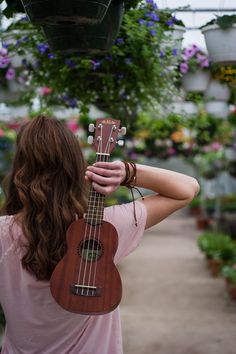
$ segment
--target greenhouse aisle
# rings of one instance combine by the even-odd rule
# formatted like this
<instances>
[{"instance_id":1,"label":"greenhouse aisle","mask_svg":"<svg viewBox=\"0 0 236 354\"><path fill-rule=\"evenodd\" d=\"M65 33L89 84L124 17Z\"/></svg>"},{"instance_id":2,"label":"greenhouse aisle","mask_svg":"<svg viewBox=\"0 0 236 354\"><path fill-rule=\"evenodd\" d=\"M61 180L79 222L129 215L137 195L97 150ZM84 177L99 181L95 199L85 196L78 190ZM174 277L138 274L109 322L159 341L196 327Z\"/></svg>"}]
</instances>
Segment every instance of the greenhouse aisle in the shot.
<instances>
[{"instance_id":1,"label":"greenhouse aisle","mask_svg":"<svg viewBox=\"0 0 236 354\"><path fill-rule=\"evenodd\" d=\"M123 281L123 296L121 310L125 354L236 354L236 338L235 334L236 322L236 304L229 299L225 292L224 279L211 277L208 270L203 256L196 246L196 240L199 232L195 227L194 218L188 216L186 210L176 213L153 228L145 232L145 236L140 246L122 263L120 270Z\"/></svg>"}]
</instances>

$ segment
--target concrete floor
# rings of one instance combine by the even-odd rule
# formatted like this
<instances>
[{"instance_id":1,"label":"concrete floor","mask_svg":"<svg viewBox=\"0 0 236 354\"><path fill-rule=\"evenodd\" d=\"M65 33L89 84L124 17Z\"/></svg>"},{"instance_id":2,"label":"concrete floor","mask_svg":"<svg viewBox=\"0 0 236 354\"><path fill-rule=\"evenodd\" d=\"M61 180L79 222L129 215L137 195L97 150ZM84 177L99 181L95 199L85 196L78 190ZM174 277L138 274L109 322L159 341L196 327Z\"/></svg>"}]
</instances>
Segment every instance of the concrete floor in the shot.
<instances>
[{"instance_id":1,"label":"concrete floor","mask_svg":"<svg viewBox=\"0 0 236 354\"><path fill-rule=\"evenodd\" d=\"M206 265L205 259L196 246L196 239L200 232L195 227L195 219L187 215L186 210L176 213L153 228L146 231L141 245L122 263L120 270L123 281L123 296L121 307L124 347L124 354L236 354L236 304L229 299L225 292L224 279L211 277Z\"/></svg>"}]
</instances>

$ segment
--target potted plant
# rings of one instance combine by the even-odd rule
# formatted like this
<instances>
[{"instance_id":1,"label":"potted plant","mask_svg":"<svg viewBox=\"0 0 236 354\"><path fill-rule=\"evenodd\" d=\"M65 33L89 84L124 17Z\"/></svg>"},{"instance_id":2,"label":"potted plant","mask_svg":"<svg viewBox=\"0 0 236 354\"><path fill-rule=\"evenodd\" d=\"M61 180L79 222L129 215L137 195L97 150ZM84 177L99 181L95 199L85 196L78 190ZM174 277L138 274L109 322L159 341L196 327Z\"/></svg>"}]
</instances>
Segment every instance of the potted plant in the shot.
<instances>
[{"instance_id":1,"label":"potted plant","mask_svg":"<svg viewBox=\"0 0 236 354\"><path fill-rule=\"evenodd\" d=\"M223 15L216 18L212 20L202 27L202 32L204 36L209 55L211 62L216 63L236 63L236 15Z\"/></svg>"},{"instance_id":2,"label":"potted plant","mask_svg":"<svg viewBox=\"0 0 236 354\"><path fill-rule=\"evenodd\" d=\"M217 80L211 80L209 84L209 85L204 93L204 97L208 100L210 101L211 100L223 101L227 102L229 100L230 96L230 90L228 85Z\"/></svg>"},{"instance_id":3,"label":"potted plant","mask_svg":"<svg viewBox=\"0 0 236 354\"><path fill-rule=\"evenodd\" d=\"M22 4L32 23L37 24L54 24L63 23L67 22L68 24L81 23L86 23L93 24L98 23L102 21L109 7L111 0L100 0L96 1L88 0L71 0L67 1L59 0L44 0L40 1L36 0L22 0L22 2L19 0L7 0L7 7L4 13L10 17L15 12L22 12ZM0 3L4 1L0 0Z\"/></svg>"},{"instance_id":4,"label":"potted plant","mask_svg":"<svg viewBox=\"0 0 236 354\"><path fill-rule=\"evenodd\" d=\"M231 299L236 300L236 265L235 263L231 265L227 265L222 268L222 275L224 276L226 284L226 288L229 295Z\"/></svg>"},{"instance_id":5,"label":"potted plant","mask_svg":"<svg viewBox=\"0 0 236 354\"><path fill-rule=\"evenodd\" d=\"M205 91L208 86L210 79L209 65L209 61L207 55L196 45L194 44L188 48L184 49L181 62L179 68L180 72L183 76L182 81L183 88L188 92L198 92Z\"/></svg>"},{"instance_id":6,"label":"potted plant","mask_svg":"<svg viewBox=\"0 0 236 354\"><path fill-rule=\"evenodd\" d=\"M24 61L24 67L22 71L26 74L29 90L25 99L29 101L33 99L35 90L39 87L51 87L50 97L55 104L73 108L78 107L84 112L91 103L117 118L121 118L130 121L136 118L137 110L145 110L158 105L166 106L170 102L173 83L176 79L176 72L169 69L174 53L161 53L160 44L165 37L164 33L166 28L160 20L162 12L155 8L155 4L149 1L147 3L134 9L126 10L118 37L109 54L104 55L78 55L78 53L64 54L52 51L41 32L35 29L29 21L21 20L9 27L4 33L8 33L18 29L28 31L28 39L22 40L22 36L16 33L15 42L9 44L8 49L11 54L18 53L23 56L30 52L33 57L31 61Z\"/></svg>"},{"instance_id":7,"label":"potted plant","mask_svg":"<svg viewBox=\"0 0 236 354\"><path fill-rule=\"evenodd\" d=\"M231 262L235 260L236 254L236 244L229 235L223 233L212 231L207 231L199 236L198 241L198 245L200 249L205 255L210 269L213 276L218 275L222 266L226 264L227 262Z\"/></svg>"},{"instance_id":8,"label":"potted plant","mask_svg":"<svg viewBox=\"0 0 236 354\"><path fill-rule=\"evenodd\" d=\"M112 0L105 16L99 24L91 25L87 24L81 25L56 24L50 25L52 24L43 25L43 29L45 36L52 51L72 52L92 54L92 55L101 54L105 54L110 51L112 46L114 43L119 31L124 11L124 4L122 0Z\"/></svg>"},{"instance_id":9,"label":"potted plant","mask_svg":"<svg viewBox=\"0 0 236 354\"><path fill-rule=\"evenodd\" d=\"M224 119L228 117L230 111L229 109L229 105L227 102L220 100L213 100L205 103L205 109L208 113L217 118L222 118Z\"/></svg>"}]
</instances>

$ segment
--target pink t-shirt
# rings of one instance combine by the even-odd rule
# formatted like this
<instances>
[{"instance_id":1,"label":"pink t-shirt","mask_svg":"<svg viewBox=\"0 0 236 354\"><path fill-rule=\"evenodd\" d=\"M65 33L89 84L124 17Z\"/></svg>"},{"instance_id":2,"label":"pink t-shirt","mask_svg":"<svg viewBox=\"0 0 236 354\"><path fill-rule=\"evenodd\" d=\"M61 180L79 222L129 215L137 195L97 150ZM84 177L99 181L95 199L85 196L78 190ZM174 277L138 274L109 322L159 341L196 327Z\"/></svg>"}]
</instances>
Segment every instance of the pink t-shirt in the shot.
<instances>
[{"instance_id":1,"label":"pink t-shirt","mask_svg":"<svg viewBox=\"0 0 236 354\"><path fill-rule=\"evenodd\" d=\"M3 308L7 323L2 350L2 354L123 354L119 307L112 312L105 315L87 316L70 313L61 308L52 298L48 281L38 281L21 267L21 248L16 249L16 240L23 236L21 229L15 222L12 231L13 239L8 232L13 220L13 216L2 216L0 220L0 302ZM133 204L131 203L105 208L105 214L104 219L112 223L117 230L119 238L119 244L115 259L116 265L120 261L137 247L142 237L146 221L146 207L141 201L135 201L138 226L135 226L133 210Z\"/></svg>"}]
</instances>

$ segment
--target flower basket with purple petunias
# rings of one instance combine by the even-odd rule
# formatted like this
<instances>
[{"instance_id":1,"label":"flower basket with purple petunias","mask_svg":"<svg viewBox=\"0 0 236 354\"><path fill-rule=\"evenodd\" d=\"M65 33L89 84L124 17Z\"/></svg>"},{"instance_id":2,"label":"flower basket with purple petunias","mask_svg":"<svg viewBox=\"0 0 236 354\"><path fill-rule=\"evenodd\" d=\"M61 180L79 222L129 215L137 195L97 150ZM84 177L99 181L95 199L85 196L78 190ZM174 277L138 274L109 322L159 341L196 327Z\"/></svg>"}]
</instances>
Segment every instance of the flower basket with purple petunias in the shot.
<instances>
[{"instance_id":1,"label":"flower basket with purple petunias","mask_svg":"<svg viewBox=\"0 0 236 354\"><path fill-rule=\"evenodd\" d=\"M179 67L180 73L183 74L182 84L186 92L200 92L205 91L208 86L210 79L209 64L209 60L206 54L203 53L199 47L194 44L188 48L184 49L182 56L182 60Z\"/></svg>"}]
</instances>

